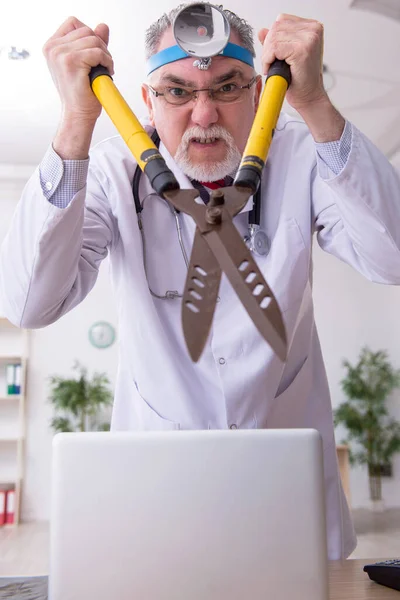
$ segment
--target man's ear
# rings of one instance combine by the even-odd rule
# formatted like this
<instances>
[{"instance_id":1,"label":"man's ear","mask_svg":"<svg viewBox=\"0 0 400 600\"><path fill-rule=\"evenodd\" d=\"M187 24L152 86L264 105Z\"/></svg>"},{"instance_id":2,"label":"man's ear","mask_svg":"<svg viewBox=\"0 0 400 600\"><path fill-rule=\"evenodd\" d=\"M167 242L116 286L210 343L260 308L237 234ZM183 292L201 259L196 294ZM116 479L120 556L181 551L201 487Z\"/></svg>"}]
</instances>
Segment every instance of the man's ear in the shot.
<instances>
[{"instance_id":1,"label":"man's ear","mask_svg":"<svg viewBox=\"0 0 400 600\"><path fill-rule=\"evenodd\" d=\"M258 108L262 90L262 77L258 74L257 78L255 90L254 101L254 106L255 112L256 112Z\"/></svg>"},{"instance_id":2,"label":"man's ear","mask_svg":"<svg viewBox=\"0 0 400 600\"><path fill-rule=\"evenodd\" d=\"M151 93L148 88L147 84L142 84L141 91L142 89L142 97L147 107L149 115L150 124L154 127L155 127L154 118L154 109L151 100Z\"/></svg>"}]
</instances>

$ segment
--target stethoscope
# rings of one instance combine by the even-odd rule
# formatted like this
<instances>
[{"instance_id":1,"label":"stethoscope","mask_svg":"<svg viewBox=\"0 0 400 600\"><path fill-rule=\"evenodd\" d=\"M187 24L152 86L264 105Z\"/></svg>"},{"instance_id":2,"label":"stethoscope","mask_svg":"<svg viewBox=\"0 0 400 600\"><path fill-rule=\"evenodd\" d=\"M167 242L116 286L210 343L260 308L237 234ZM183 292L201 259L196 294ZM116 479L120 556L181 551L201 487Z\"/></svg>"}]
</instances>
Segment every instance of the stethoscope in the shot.
<instances>
[{"instance_id":1,"label":"stethoscope","mask_svg":"<svg viewBox=\"0 0 400 600\"><path fill-rule=\"evenodd\" d=\"M253 198L253 207L248 216L248 232L244 237L244 241L252 252L259 256L266 256L270 250L270 245L268 236L260 226L261 212L261 186L259 186L257 191ZM142 173L141 169L137 167L134 174L132 185L132 190L139 228L141 233L144 259L146 271L146 245L143 224L141 215L144 205L140 200L139 193L139 187ZM182 229L180 221L180 213L164 199L160 198L163 201L167 203L175 219L175 223L178 240L187 269L189 265L189 260L184 245L182 235ZM151 294L155 297L161 299L171 299L183 296L174 290L167 290L163 296L156 293L149 287ZM151 137L155 145L159 148L160 139L155 129ZM145 200L150 196L157 195L154 193L146 197Z\"/></svg>"}]
</instances>

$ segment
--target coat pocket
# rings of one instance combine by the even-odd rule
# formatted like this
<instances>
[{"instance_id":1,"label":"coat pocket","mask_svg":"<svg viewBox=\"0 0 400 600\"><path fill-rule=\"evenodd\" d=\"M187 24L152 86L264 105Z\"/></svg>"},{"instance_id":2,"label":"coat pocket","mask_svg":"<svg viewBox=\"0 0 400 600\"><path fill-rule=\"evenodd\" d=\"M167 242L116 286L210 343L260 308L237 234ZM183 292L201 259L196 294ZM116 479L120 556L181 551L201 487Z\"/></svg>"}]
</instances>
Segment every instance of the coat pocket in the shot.
<instances>
[{"instance_id":1,"label":"coat pocket","mask_svg":"<svg viewBox=\"0 0 400 600\"><path fill-rule=\"evenodd\" d=\"M163 430L176 430L180 429L180 424L168 419L162 415L154 408L153 408L141 394L137 382L133 381L137 392L135 409L138 419L139 429L148 430L154 430L158 431Z\"/></svg>"}]
</instances>

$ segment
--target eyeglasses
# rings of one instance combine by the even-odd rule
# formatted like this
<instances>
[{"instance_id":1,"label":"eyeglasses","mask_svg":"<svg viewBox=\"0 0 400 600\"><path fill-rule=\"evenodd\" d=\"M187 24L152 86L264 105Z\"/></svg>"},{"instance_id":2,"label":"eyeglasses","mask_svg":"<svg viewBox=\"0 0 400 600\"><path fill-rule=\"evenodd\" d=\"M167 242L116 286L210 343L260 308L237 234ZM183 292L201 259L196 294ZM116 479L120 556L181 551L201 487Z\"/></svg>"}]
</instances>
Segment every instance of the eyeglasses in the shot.
<instances>
[{"instance_id":1,"label":"eyeglasses","mask_svg":"<svg viewBox=\"0 0 400 600\"><path fill-rule=\"evenodd\" d=\"M244 85L239 85L234 82L225 83L220 86L200 89L193 89L181 87L166 87L159 91L148 85L148 87L155 97L163 97L168 104L178 106L186 104L192 100L197 100L199 92L208 92L210 99L217 103L229 104L242 101L246 91L250 89L257 80L258 76L254 76L248 84Z\"/></svg>"}]
</instances>

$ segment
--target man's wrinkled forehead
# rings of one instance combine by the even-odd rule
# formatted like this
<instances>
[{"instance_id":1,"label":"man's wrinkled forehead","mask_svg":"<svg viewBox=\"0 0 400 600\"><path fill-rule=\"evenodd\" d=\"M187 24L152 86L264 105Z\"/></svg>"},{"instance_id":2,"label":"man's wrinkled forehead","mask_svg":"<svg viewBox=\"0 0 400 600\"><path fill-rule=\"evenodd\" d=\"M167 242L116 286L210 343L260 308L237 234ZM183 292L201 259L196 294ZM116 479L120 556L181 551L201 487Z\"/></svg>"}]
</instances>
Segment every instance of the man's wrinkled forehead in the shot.
<instances>
[{"instance_id":1,"label":"man's wrinkled forehead","mask_svg":"<svg viewBox=\"0 0 400 600\"><path fill-rule=\"evenodd\" d=\"M194 65L195 57L188 57L162 66L152 73L149 77L153 80L159 81L169 76L180 78L187 81L210 81L216 79L224 73L235 71L238 77L245 79L253 76L254 72L253 68L238 60L233 58L222 56L215 56L212 60L210 68L205 71L200 70ZM164 32L161 38L157 51L158 52L177 44L171 27ZM240 45L240 39L236 32L231 30L229 41L236 44Z\"/></svg>"}]
</instances>

